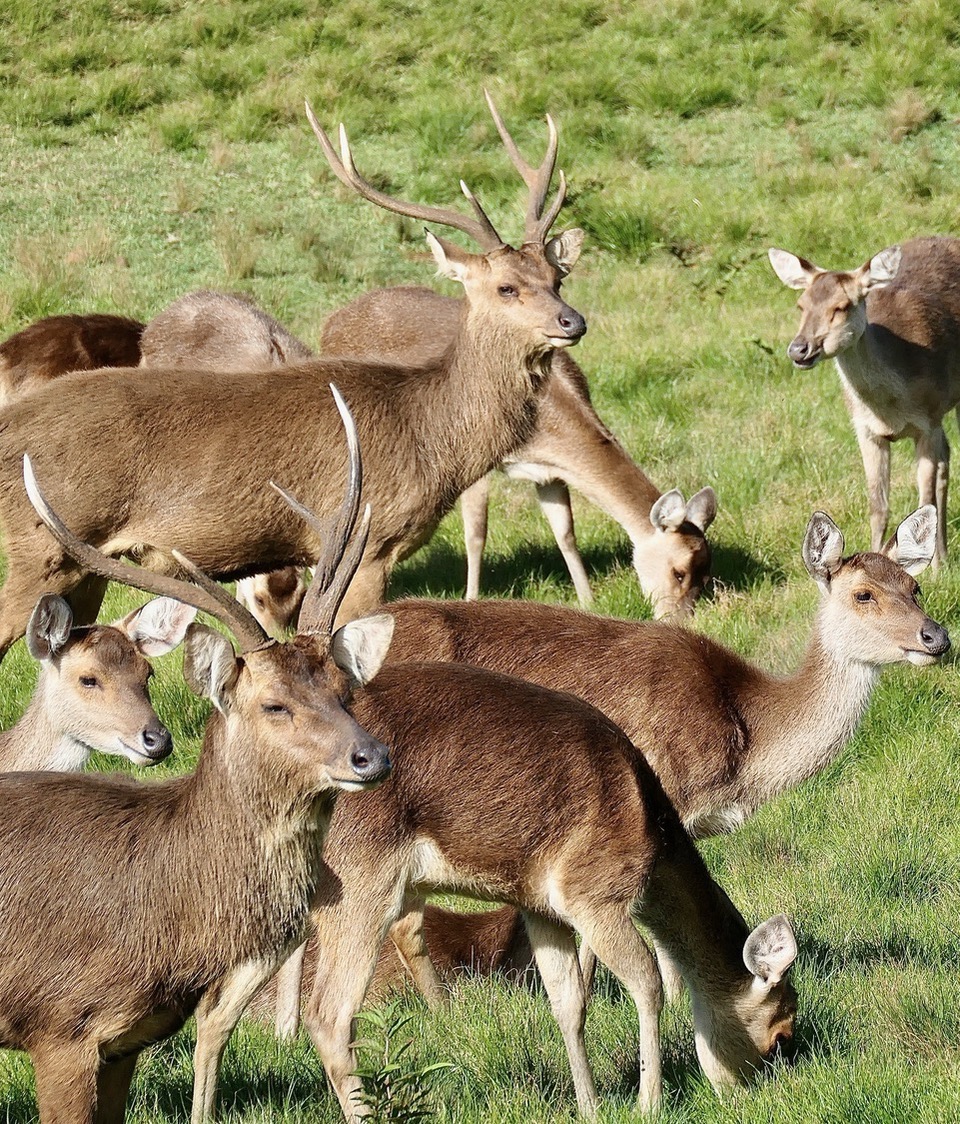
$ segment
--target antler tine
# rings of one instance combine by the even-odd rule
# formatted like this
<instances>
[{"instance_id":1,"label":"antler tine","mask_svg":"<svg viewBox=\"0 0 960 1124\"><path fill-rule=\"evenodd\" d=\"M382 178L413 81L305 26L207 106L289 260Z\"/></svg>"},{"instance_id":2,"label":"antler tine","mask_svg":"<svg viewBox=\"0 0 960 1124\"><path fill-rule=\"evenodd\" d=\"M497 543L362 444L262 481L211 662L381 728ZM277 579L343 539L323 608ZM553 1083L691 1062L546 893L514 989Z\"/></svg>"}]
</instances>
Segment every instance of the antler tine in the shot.
<instances>
[{"instance_id":1,"label":"antler tine","mask_svg":"<svg viewBox=\"0 0 960 1124\"><path fill-rule=\"evenodd\" d=\"M551 116L547 113L548 143L544 158L539 168L534 168L523 158L502 119L489 92L485 88L484 95L500 137L512 162L527 186L529 194L524 239L526 243L543 242L562 204L564 191L563 186L550 211L550 222L541 216L556 162L558 142L557 129Z\"/></svg>"},{"instance_id":2,"label":"antler tine","mask_svg":"<svg viewBox=\"0 0 960 1124\"><path fill-rule=\"evenodd\" d=\"M378 190L358 173L353 162L345 129L340 125L341 156L337 155L329 139L317 120L308 102L305 102L306 114L313 130L335 175L345 184L369 201L383 208L405 216L450 227L466 234L477 242L484 250L490 251L505 244L484 214L481 221L449 209L407 202L392 197Z\"/></svg>"},{"instance_id":3,"label":"antler tine","mask_svg":"<svg viewBox=\"0 0 960 1124\"><path fill-rule=\"evenodd\" d=\"M310 595L317 583L316 578L309 588L301 609L298 628L301 633L330 635L333 631L337 613L349 586L360 564L369 534L372 512L369 502L364 508L356 534L344 554L329 586L312 597Z\"/></svg>"},{"instance_id":4,"label":"antler tine","mask_svg":"<svg viewBox=\"0 0 960 1124\"><path fill-rule=\"evenodd\" d=\"M222 622L233 632L243 651L247 652L273 642L252 615L223 589L175 550L172 554L202 585L196 585L122 563L104 554L75 535L52 508L40 490L29 455L24 455L23 464L24 483L31 502L43 522L66 550L79 564L92 573L150 593L174 598L208 613Z\"/></svg>"}]
</instances>

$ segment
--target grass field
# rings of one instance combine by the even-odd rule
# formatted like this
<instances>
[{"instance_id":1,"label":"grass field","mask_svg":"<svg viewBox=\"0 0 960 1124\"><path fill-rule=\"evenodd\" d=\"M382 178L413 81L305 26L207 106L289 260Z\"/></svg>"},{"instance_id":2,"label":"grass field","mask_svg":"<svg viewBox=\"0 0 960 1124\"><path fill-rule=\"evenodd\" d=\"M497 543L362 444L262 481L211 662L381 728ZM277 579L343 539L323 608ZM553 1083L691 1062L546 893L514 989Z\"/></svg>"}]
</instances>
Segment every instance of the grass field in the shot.
<instances>
[{"instance_id":1,"label":"grass field","mask_svg":"<svg viewBox=\"0 0 960 1124\"><path fill-rule=\"evenodd\" d=\"M175 0L9 0L0 11L0 331L5 336L44 314L112 310L146 319L190 288L244 290L312 345L327 312L376 284L433 282L419 229L357 200L333 180L301 114L307 96L323 124L348 123L359 167L399 196L454 206L462 175L509 238L521 230L521 193L481 101L487 85L525 152L541 152L545 110L556 116L571 194L561 225L585 227L588 247L564 291L591 326L576 355L589 376L598 410L661 489L715 487L721 511L711 531L717 580L693 625L769 668L787 673L799 663L818 597L799 557L809 512L822 507L842 526L850 551L868 544L862 468L832 366L794 372L784 354L797 322L794 299L769 270L765 249L776 244L832 268L854 268L882 247L917 234L960 232L960 8L930 0L726 0L559 0L544 13L490 3L411 0L225 0L217 5ZM889 670L853 742L825 773L766 808L734 836L703 844L706 861L749 920L787 911L799 930L799 1064L724 1104L698 1074L686 1004L665 1011L667 1122L960 1122L960 722L955 664L934 668ZM563 1049L543 997L469 982L447 1014L430 1016L410 997L416 1041L410 1064L454 1063L437 1081L436 1119L463 1122L572 1120L576 1111ZM339 1114L305 1038L289 1051L252 1026L236 1037L224 1065L223 1114L227 1121L336 1121ZM484 591L570 603L574 596L530 489L500 483L495 492ZM587 1031L606 1123L631 1118L636 1085L634 1007L606 980L591 1008ZM647 617L620 528L583 503L577 506L578 532L601 612ZM191 1028L143 1059L128 1118L139 1124L188 1116ZM432 543L399 570L391 592L459 596L464 568L459 516L451 514ZM176 769L194 762L206 708L183 687L176 654L162 659L153 698L177 738ZM953 490L949 536L955 561L922 580L929 614L958 632L960 488ZM34 1119L31 1068L21 1055L0 1054L0 1121ZM0 670L0 721L17 719L34 678L21 644ZM892 508L897 519L916 506L911 447L895 446ZM114 589L107 606L116 615L134 599Z\"/></svg>"}]
</instances>

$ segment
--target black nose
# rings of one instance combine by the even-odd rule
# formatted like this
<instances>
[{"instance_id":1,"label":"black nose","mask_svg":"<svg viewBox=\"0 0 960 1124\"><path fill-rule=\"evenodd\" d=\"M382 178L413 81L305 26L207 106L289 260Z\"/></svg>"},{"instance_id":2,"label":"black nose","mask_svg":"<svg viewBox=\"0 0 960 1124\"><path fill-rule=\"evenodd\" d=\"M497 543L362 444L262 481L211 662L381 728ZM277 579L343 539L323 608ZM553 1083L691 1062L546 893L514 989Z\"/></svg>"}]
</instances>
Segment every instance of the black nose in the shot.
<instances>
[{"instance_id":1,"label":"black nose","mask_svg":"<svg viewBox=\"0 0 960 1124\"><path fill-rule=\"evenodd\" d=\"M372 738L357 745L350 754L350 765L356 775L365 782L373 782L382 780L389 776L391 768L387 747Z\"/></svg>"},{"instance_id":2,"label":"black nose","mask_svg":"<svg viewBox=\"0 0 960 1124\"><path fill-rule=\"evenodd\" d=\"M798 337L792 341L787 350L788 357L796 364L802 366L811 362L815 352L815 348L809 341L803 340Z\"/></svg>"},{"instance_id":3,"label":"black nose","mask_svg":"<svg viewBox=\"0 0 960 1124\"><path fill-rule=\"evenodd\" d=\"M579 339L585 334L587 327L585 320L582 315L565 305L558 317L558 323L565 336L571 339Z\"/></svg>"},{"instance_id":4,"label":"black nose","mask_svg":"<svg viewBox=\"0 0 960 1124\"><path fill-rule=\"evenodd\" d=\"M950 640L947 631L940 625L927 617L920 628L919 637L921 642L930 654L939 656L947 652L950 647Z\"/></svg>"},{"instance_id":5,"label":"black nose","mask_svg":"<svg viewBox=\"0 0 960 1124\"><path fill-rule=\"evenodd\" d=\"M146 754L155 762L161 761L171 753L173 745L170 732L161 726L144 729L141 734L141 743Z\"/></svg>"}]
</instances>

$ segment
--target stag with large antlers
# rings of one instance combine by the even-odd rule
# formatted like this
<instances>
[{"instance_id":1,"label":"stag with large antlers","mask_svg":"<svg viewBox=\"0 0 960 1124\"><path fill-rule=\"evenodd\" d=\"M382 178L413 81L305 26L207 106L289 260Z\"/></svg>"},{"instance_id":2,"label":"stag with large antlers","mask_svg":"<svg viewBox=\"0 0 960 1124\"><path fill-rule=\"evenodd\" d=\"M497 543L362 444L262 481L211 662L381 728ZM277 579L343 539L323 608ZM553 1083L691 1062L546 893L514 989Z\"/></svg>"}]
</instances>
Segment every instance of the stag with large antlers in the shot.
<instances>
[{"instance_id":1,"label":"stag with large antlers","mask_svg":"<svg viewBox=\"0 0 960 1124\"><path fill-rule=\"evenodd\" d=\"M0 917L18 921L0 927L0 1048L26 1049L34 1063L41 1124L121 1124L135 1063L142 1048L175 1032L199 1004L198 1018L215 1008L219 1027L232 1026L246 1002L301 937L307 912L326 875L320 854L337 790L367 790L389 775L387 749L363 730L343 706L353 689L375 673L389 643L392 620L381 614L332 632L336 613L364 546L370 508L348 548L360 496L359 451L352 433L350 483L304 609L302 631L286 645L271 641L248 612L183 556L177 557L194 582L153 574L108 558L78 539L44 500L27 460L24 473L40 518L80 566L101 576L178 598L215 615L232 630L243 648L239 659L226 636L193 623L185 641L185 674L191 686L214 703L196 773L155 785L96 775L10 774L0 780ZM204 1095L212 1103L219 1055L229 1030L215 1037L217 1054L198 1057L198 1068L212 1077Z\"/></svg>"},{"instance_id":2,"label":"stag with large antlers","mask_svg":"<svg viewBox=\"0 0 960 1124\"><path fill-rule=\"evenodd\" d=\"M279 370L271 381L271 410L263 411L263 374L161 371L148 380L137 368L80 374L10 407L0 423L0 520L5 530L9 569L0 600L0 655L20 636L41 591L66 595L78 620L92 620L102 599L104 579L86 575L38 526L19 486L20 457L28 451L44 478L59 481L57 496L81 537L111 556L128 555L150 569L170 570L169 547L177 544L214 578L232 578L311 560L318 548L316 537L260 480L281 478L312 507L324 510L344 477L334 455L336 417L322 384L330 379L340 385L356 412L368 468L365 496L377 510L365 554L341 611L344 620L381 602L392 566L423 544L460 493L529 437L554 348L575 344L585 332L584 319L560 298L560 283L580 254L581 230L547 238L564 197L563 179L551 205L545 204L556 156L556 132L551 121L547 156L535 173L523 173L530 186L525 241L518 250L505 244L468 190L474 216L396 200L374 189L356 170L342 129L340 158L311 113L311 123L335 173L363 197L389 210L452 227L477 239L484 252L475 255L428 233L427 239L441 272L464 285L467 302L456 339L441 361L426 369L392 366L373 360L318 360Z\"/></svg>"}]
</instances>

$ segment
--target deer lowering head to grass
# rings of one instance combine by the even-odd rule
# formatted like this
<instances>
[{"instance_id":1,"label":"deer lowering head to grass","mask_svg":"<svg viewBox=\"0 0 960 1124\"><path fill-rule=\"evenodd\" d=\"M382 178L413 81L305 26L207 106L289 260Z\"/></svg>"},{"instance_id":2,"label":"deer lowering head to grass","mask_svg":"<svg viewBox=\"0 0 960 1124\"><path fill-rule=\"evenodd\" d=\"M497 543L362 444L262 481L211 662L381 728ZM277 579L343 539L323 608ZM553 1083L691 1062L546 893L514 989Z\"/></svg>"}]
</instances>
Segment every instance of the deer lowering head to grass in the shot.
<instances>
[{"instance_id":1,"label":"deer lowering head to grass","mask_svg":"<svg viewBox=\"0 0 960 1124\"><path fill-rule=\"evenodd\" d=\"M317 537L260 481L279 478L314 508L323 509L342 485L343 469L335 455L338 420L323 383L337 381L355 409L367 463L365 497L377 511L364 557L340 611L344 620L380 603L391 568L425 542L458 495L528 437L554 349L575 344L586 330L583 318L561 299L560 285L579 255L581 230L547 237L564 197L563 181L552 203L545 207L556 154L556 133L551 124L549 150L530 187L525 240L518 250L505 244L470 194L475 216L399 201L375 189L357 173L343 132L340 158L315 120L314 128L335 173L365 198L391 211L454 227L478 240L484 252L476 255L428 234L439 269L463 284L468 295L459 331L441 361L428 368L389 365L373 360L315 360L279 369L272 375L270 410L264 410L262 371L158 370L152 379L138 369L80 374L11 406L0 419L0 516L8 553L8 573L0 598L0 655L22 634L37 597L46 590L67 597L79 622L94 620L103 594L103 579L88 577L37 525L19 486L20 456L28 451L43 478L56 482L54 500L71 515L77 534L110 556L129 556L151 569L169 570L168 547L176 545L214 578L237 578L291 564L308 565L318 550Z\"/></svg>"},{"instance_id":2,"label":"deer lowering head to grass","mask_svg":"<svg viewBox=\"0 0 960 1124\"><path fill-rule=\"evenodd\" d=\"M41 1124L120 1124L137 1056L144 1047L176 1031L197 1006L216 1006L222 1020L236 1020L226 998L241 1008L301 937L309 908L326 876L320 854L337 791L369 789L390 772L386 748L360 727L344 707L352 691L376 670L390 637L388 616L356 621L334 633L335 613L361 553L370 515L348 548L359 497L359 460L353 436L350 483L304 609L301 633L284 645L270 640L249 613L182 556L177 557L197 585L120 564L84 544L69 531L30 483L41 518L82 566L136 586L175 595L221 618L241 641L241 656L221 633L194 623L186 636L184 667L189 684L214 702L196 772L158 785L94 775L10 774L0 778L0 916L18 921L0 928L0 1047L27 1050L34 1064ZM203 1094L212 1104L219 1055L198 1059L210 1082Z\"/></svg>"},{"instance_id":3,"label":"deer lowering head to grass","mask_svg":"<svg viewBox=\"0 0 960 1124\"><path fill-rule=\"evenodd\" d=\"M786 286L802 291L798 303L802 316L797 335L788 347L788 356L798 368L809 369L821 360L835 357L866 473L872 550L877 550L884 540L889 516L890 443L906 436L914 439L920 504L935 504L939 521L934 566L946 559L947 499L950 451L943 427L944 416L960 402L960 239L924 236L881 251L855 271L827 271L785 250L771 249L768 254L775 273Z\"/></svg>"},{"instance_id":4,"label":"deer lowering head to grass","mask_svg":"<svg viewBox=\"0 0 960 1124\"><path fill-rule=\"evenodd\" d=\"M148 685L153 671L146 657L159 657L179 645L197 609L167 597L157 598L110 625L96 625L74 628L71 607L60 597L45 594L39 601L27 626L26 641L31 655L40 663L37 687L24 714L14 727L0 733L0 772L39 770L78 771L84 767L94 749L126 758L138 765L153 765L167 757L172 749L172 739L151 706Z\"/></svg>"},{"instance_id":5,"label":"deer lowering head to grass","mask_svg":"<svg viewBox=\"0 0 960 1124\"><path fill-rule=\"evenodd\" d=\"M676 488L661 494L593 410L586 378L569 353L556 351L553 356L551 374L540 403L536 426L524 446L507 455L499 466L509 477L532 481L583 606L593 602L589 581L576 541L568 486L574 487L626 529L633 547L633 567L657 618L690 614L710 573L711 552L704 534L716 515L716 498L712 488L703 488L687 502ZM451 343L460 320L462 302L421 287L396 287L367 292L326 319L321 338L322 352L329 355L367 355L374 344L379 357L400 363L433 362ZM486 541L489 477L483 477L464 492L461 498L467 559L467 599L479 597L482 556Z\"/></svg>"},{"instance_id":6,"label":"deer lowering head to grass","mask_svg":"<svg viewBox=\"0 0 960 1124\"><path fill-rule=\"evenodd\" d=\"M115 314L73 314L52 316L39 320L0 343L0 406L4 406L66 373L108 367L127 367L137 365L140 357L140 339L144 324Z\"/></svg>"}]
</instances>

